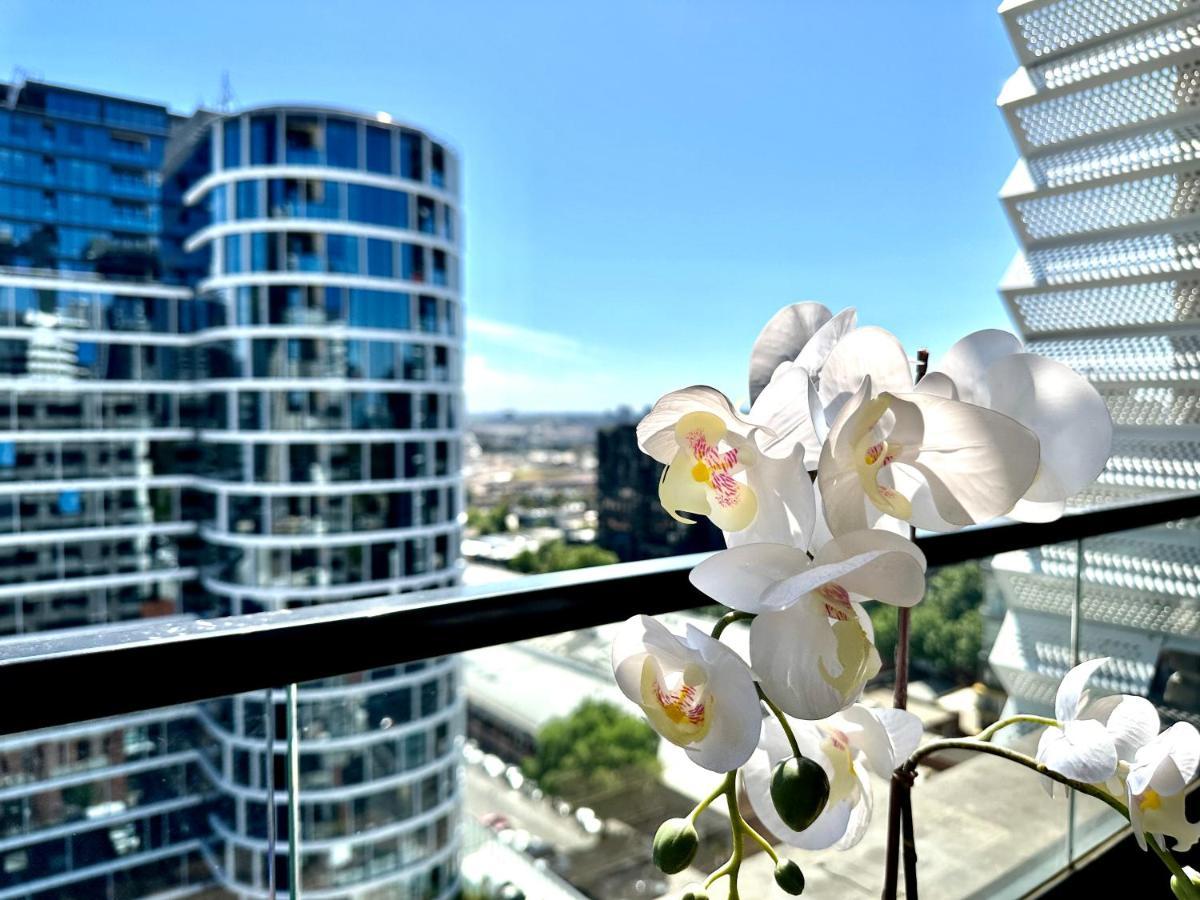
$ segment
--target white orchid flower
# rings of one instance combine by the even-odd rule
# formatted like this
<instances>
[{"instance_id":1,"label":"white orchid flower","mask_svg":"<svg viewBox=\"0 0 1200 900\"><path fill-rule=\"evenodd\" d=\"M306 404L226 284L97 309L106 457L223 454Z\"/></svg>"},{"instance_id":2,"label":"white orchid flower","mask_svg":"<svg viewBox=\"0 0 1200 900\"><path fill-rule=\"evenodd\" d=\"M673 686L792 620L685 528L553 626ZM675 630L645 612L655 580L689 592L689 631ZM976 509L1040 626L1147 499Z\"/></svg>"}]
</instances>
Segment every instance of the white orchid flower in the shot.
<instances>
[{"instance_id":1,"label":"white orchid flower","mask_svg":"<svg viewBox=\"0 0 1200 900\"><path fill-rule=\"evenodd\" d=\"M1122 761L1118 767L1118 777L1124 776L1126 801L1135 838L1142 850L1146 849L1145 832L1160 836L1167 835L1175 839L1174 851L1180 852L1188 850L1200 840L1200 823L1189 822L1186 815L1184 790L1196 775L1200 759L1200 732L1190 723L1178 722L1137 749L1131 762Z\"/></svg>"},{"instance_id":2,"label":"white orchid flower","mask_svg":"<svg viewBox=\"0 0 1200 900\"><path fill-rule=\"evenodd\" d=\"M743 659L727 646L689 625L686 636L675 635L659 622L647 616L634 616L621 626L612 646L612 663L616 681L623 694L642 709L651 725L663 738L683 748L696 764L722 774L742 766L755 749L760 729L761 709L751 671Z\"/></svg>"},{"instance_id":3,"label":"white orchid flower","mask_svg":"<svg viewBox=\"0 0 1200 900\"><path fill-rule=\"evenodd\" d=\"M1089 700L1085 687L1089 678L1110 659L1102 657L1079 664L1064 677L1056 694L1055 713L1060 727L1048 727L1039 741L1037 759L1049 768L1074 780L1102 786L1110 793L1127 804L1134 836L1141 848L1146 850L1145 833L1172 836L1177 842L1176 850L1187 850L1200 839L1200 823L1188 822L1184 808L1184 790L1200 766L1200 733L1189 723L1177 723L1160 734L1160 718L1153 704L1143 697L1115 695Z\"/></svg>"},{"instance_id":4,"label":"white orchid flower","mask_svg":"<svg viewBox=\"0 0 1200 900\"><path fill-rule=\"evenodd\" d=\"M882 668L869 618L860 603L868 598L899 606L913 606L924 596L925 557L911 541L881 530L865 530L838 537L822 546L811 561L802 549L776 544L751 544L719 552L694 568L689 579L702 592L729 608L757 614L750 628L750 662L767 695L787 713L808 720L823 719L857 700L866 684Z\"/></svg>"},{"instance_id":5,"label":"white orchid flower","mask_svg":"<svg viewBox=\"0 0 1200 900\"><path fill-rule=\"evenodd\" d=\"M1008 416L981 407L922 392L902 394L878 391L868 375L841 407L822 450L818 468L818 482L826 520L834 536L872 526L885 515L931 531L948 531L1006 514L1028 490L1038 472L1038 439L1031 431Z\"/></svg>"},{"instance_id":6,"label":"white orchid flower","mask_svg":"<svg viewBox=\"0 0 1200 900\"><path fill-rule=\"evenodd\" d=\"M830 781L830 795L823 813L802 833L790 829L775 810L769 790L774 767L792 756L791 747L778 721L773 717L765 718L757 750L742 770L743 785L756 816L776 838L793 847L812 850L829 848L846 849L860 842L871 820L873 801L869 772L885 778L916 749L923 733L919 717L902 710L868 708L857 704L824 721L812 722L788 719L801 753L821 765Z\"/></svg>"},{"instance_id":7,"label":"white orchid flower","mask_svg":"<svg viewBox=\"0 0 1200 900\"><path fill-rule=\"evenodd\" d=\"M916 389L988 408L1015 419L1037 435L1041 443L1038 476L1008 516L1024 521L1051 521L1061 516L1067 499L1092 483L1110 457L1113 426L1108 406L1090 383L1069 367L1025 351L1018 337L1000 330L984 330L970 334L954 344Z\"/></svg>"},{"instance_id":8,"label":"white orchid flower","mask_svg":"<svg viewBox=\"0 0 1200 900\"><path fill-rule=\"evenodd\" d=\"M723 393L709 386L695 386L665 394L637 426L640 449L667 466L660 483L659 498L666 511L679 521L690 524L694 521L678 514L707 515L725 534L728 545L764 541L779 541L807 547L813 531L815 504L813 487L805 469L803 443L782 417L766 427L757 421L758 405L743 417ZM773 391L763 393L765 407L775 405L781 394Z\"/></svg>"},{"instance_id":9,"label":"white orchid flower","mask_svg":"<svg viewBox=\"0 0 1200 900\"><path fill-rule=\"evenodd\" d=\"M1055 699L1055 717L1060 726L1046 728L1039 741L1036 758L1050 769L1069 778L1088 783L1103 783L1115 775L1118 759L1115 739L1102 720L1081 715L1089 703L1085 685L1091 675L1109 660L1106 656L1082 663L1069 671L1060 683ZM1131 725L1139 726L1141 709L1131 703L1128 716L1122 712L1117 723L1128 720ZM1153 731L1157 732L1157 713L1154 713Z\"/></svg>"}]
</instances>

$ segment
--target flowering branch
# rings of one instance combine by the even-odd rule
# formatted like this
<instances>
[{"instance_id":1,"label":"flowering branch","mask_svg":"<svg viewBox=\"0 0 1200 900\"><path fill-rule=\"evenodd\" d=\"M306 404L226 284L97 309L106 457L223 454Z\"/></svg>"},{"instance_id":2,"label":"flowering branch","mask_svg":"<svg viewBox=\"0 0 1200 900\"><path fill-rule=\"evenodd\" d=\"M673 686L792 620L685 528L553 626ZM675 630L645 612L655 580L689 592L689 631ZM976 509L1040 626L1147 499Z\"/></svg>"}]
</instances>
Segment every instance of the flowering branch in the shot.
<instances>
[{"instance_id":1,"label":"flowering branch","mask_svg":"<svg viewBox=\"0 0 1200 900\"><path fill-rule=\"evenodd\" d=\"M987 739L976 738L972 739L943 739L931 742L914 751L897 770L897 774L910 785L920 762L930 755L945 750L965 750L996 756L1026 767L1041 775L1078 792L1099 800L1118 812L1125 820L1130 820L1130 808L1103 788L1067 777L1026 755L1008 748L989 743ZM1190 900L1200 900L1200 888L1194 885L1172 853L1160 846L1154 836L1146 833L1147 844L1175 877L1175 883L1180 884L1179 895ZM1021 721L1040 720L1040 724L1059 725L1055 720L1032 716L1015 716L997 723L985 732L989 738L1001 728Z\"/></svg>"}]
</instances>

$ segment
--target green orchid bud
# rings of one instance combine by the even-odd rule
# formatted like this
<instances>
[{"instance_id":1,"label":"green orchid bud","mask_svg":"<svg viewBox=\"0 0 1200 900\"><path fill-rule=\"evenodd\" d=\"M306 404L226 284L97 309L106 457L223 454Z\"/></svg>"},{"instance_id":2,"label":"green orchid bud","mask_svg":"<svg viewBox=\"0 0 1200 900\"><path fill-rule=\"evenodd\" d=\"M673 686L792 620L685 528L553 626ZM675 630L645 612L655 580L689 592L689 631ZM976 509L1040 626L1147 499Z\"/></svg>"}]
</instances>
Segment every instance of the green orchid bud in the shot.
<instances>
[{"instance_id":1,"label":"green orchid bud","mask_svg":"<svg viewBox=\"0 0 1200 900\"><path fill-rule=\"evenodd\" d=\"M775 868L774 877L776 882L780 888L790 895L801 895L805 886L805 878L799 866L793 861L781 858Z\"/></svg>"},{"instance_id":2,"label":"green orchid bud","mask_svg":"<svg viewBox=\"0 0 1200 900\"><path fill-rule=\"evenodd\" d=\"M709 896L703 888L698 886L691 886L682 895L681 900L709 900Z\"/></svg>"},{"instance_id":3,"label":"green orchid bud","mask_svg":"<svg viewBox=\"0 0 1200 900\"><path fill-rule=\"evenodd\" d=\"M1180 882L1177 875L1172 875L1170 883L1171 889L1174 895L1181 900L1191 900L1195 892L1188 892L1187 888ZM1193 887L1200 887L1200 872L1189 866L1183 867L1183 870L1188 877Z\"/></svg>"},{"instance_id":4,"label":"green orchid bud","mask_svg":"<svg viewBox=\"0 0 1200 900\"><path fill-rule=\"evenodd\" d=\"M666 821L660 826L654 838L652 856L655 865L665 874L676 874L687 868L695 857L699 842L698 834L690 821L682 818L674 818Z\"/></svg>"},{"instance_id":5,"label":"green orchid bud","mask_svg":"<svg viewBox=\"0 0 1200 900\"><path fill-rule=\"evenodd\" d=\"M770 791L774 807L786 825L794 831L803 831L815 821L824 809L830 793L829 779L823 768L815 761L802 757L785 760L777 765L772 776Z\"/></svg>"}]
</instances>

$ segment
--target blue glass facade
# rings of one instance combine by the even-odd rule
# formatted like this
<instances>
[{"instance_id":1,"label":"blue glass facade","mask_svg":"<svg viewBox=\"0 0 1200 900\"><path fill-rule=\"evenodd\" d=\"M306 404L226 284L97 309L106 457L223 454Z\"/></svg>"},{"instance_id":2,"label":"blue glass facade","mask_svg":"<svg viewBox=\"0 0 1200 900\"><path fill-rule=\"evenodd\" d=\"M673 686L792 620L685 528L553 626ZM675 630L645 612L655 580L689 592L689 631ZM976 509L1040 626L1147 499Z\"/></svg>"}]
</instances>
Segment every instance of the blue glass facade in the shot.
<instances>
[{"instance_id":1,"label":"blue glass facade","mask_svg":"<svg viewBox=\"0 0 1200 900\"><path fill-rule=\"evenodd\" d=\"M0 197L0 636L67 627L107 628L144 615L221 615L442 586L457 581L461 482L461 348L456 159L422 132L342 111L280 107L227 115L171 116L163 106L31 83L0 90ZM263 697L256 695L97 724L66 754L92 760L86 790L34 774L0 813L0 848L13 843L24 856L0 856L0 892L28 886L27 896L138 896L217 885L224 895L262 897L268 880L266 772L281 765L262 744ZM303 889L331 896L443 897L455 892L458 845L457 745L464 725L456 659L439 659L301 687ZM0 755L61 752L46 735L0 737ZM113 785L136 746L140 776ZM47 830L68 823L84 836L59 839Z\"/></svg>"}]
</instances>

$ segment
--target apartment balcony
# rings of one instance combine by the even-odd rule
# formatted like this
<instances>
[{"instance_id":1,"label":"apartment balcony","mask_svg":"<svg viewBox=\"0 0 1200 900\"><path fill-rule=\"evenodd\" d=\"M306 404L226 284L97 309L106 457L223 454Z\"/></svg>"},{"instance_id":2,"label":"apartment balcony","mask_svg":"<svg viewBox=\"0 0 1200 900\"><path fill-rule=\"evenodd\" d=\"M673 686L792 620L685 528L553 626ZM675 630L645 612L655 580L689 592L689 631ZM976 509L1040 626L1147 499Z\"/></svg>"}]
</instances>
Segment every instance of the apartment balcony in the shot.
<instances>
[{"instance_id":1,"label":"apartment balcony","mask_svg":"<svg viewBox=\"0 0 1200 900\"><path fill-rule=\"evenodd\" d=\"M450 897L482 867L510 867L548 897L677 897L682 880L660 875L649 862L650 839L659 820L685 814L714 782L671 745L659 745L660 775L627 778L601 793L551 795L519 772L546 721L568 714L585 698L621 701L607 664L613 625L638 612L711 628L707 602L687 581L700 556L687 556L208 620L177 616L12 639L0 646L0 802L1 898L94 882L159 854L176 853L187 884L201 896L287 896L331 898L366 887L382 896ZM932 737L972 733L1019 699L1025 712L1050 712L1057 680L1078 660L1104 654L1116 661L1096 689L1149 696L1167 720L1200 721L1199 494L1074 514L1050 524L1010 524L918 538L932 568L984 561L982 683L938 696L938 681L917 667L911 705ZM927 895L942 898L1077 897L1123 866L1141 866L1126 823L1089 798L1050 800L1033 773L991 757L963 755L921 768L914 799L921 877ZM808 877L807 897L874 897L880 892L885 781L875 779L876 821L862 844L846 853L793 853ZM772 868L764 852L748 854L742 877L743 897L769 896ZM25 834L45 839L49 829L65 850L50 862L20 856ZM716 861L723 813L701 816L701 865ZM867 690L867 703L890 704L887 669ZM175 817L166 833L138 813L144 808ZM513 833L498 845L496 828Z\"/></svg>"}]
</instances>

